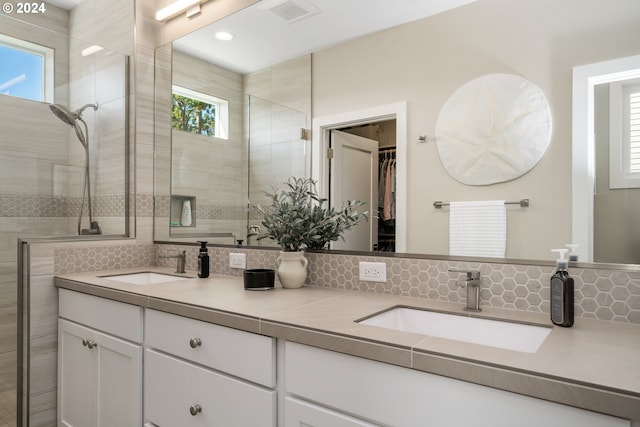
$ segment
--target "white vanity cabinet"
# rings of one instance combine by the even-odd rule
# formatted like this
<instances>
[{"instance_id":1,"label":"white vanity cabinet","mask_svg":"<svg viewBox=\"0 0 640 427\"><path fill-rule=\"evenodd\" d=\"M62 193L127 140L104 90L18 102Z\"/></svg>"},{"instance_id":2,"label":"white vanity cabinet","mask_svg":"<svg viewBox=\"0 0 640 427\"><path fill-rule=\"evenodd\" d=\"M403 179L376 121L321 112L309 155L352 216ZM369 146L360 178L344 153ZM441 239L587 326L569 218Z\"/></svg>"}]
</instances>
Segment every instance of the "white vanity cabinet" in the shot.
<instances>
[{"instance_id":1,"label":"white vanity cabinet","mask_svg":"<svg viewBox=\"0 0 640 427\"><path fill-rule=\"evenodd\" d=\"M275 339L154 310L146 309L145 314L144 416L146 421L161 427L172 426L197 426L272 427L276 425L277 394L274 389L276 381L275 368Z\"/></svg>"},{"instance_id":2,"label":"white vanity cabinet","mask_svg":"<svg viewBox=\"0 0 640 427\"><path fill-rule=\"evenodd\" d=\"M104 426L140 427L142 419L142 311L140 307L61 289L60 293L58 333L58 425L81 427Z\"/></svg>"},{"instance_id":3,"label":"white vanity cabinet","mask_svg":"<svg viewBox=\"0 0 640 427\"><path fill-rule=\"evenodd\" d=\"M629 421L572 407L444 377L294 343L285 342L285 388L288 396L284 414L286 427L303 426L323 427L372 425L466 427L470 425L482 427L537 427L541 426L630 427Z\"/></svg>"}]
</instances>

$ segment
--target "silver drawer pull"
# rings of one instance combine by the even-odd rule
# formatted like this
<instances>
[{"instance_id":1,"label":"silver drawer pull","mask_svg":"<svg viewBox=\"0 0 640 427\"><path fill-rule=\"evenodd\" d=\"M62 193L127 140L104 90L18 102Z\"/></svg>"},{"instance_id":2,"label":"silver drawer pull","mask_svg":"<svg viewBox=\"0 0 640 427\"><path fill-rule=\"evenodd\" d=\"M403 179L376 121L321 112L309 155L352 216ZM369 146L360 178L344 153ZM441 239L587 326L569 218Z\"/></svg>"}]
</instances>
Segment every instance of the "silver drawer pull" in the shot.
<instances>
[{"instance_id":1,"label":"silver drawer pull","mask_svg":"<svg viewBox=\"0 0 640 427\"><path fill-rule=\"evenodd\" d=\"M90 349L94 349L92 348L97 347L97 342L93 340L87 339L86 338L82 340L82 345L89 348Z\"/></svg>"},{"instance_id":2,"label":"silver drawer pull","mask_svg":"<svg viewBox=\"0 0 640 427\"><path fill-rule=\"evenodd\" d=\"M200 338L191 338L189 342L191 348L195 348L194 349L202 345L202 342Z\"/></svg>"},{"instance_id":3,"label":"silver drawer pull","mask_svg":"<svg viewBox=\"0 0 640 427\"><path fill-rule=\"evenodd\" d=\"M190 407L190 413L192 416L196 416L198 413L202 412L202 408L200 404L196 404L191 406Z\"/></svg>"}]
</instances>

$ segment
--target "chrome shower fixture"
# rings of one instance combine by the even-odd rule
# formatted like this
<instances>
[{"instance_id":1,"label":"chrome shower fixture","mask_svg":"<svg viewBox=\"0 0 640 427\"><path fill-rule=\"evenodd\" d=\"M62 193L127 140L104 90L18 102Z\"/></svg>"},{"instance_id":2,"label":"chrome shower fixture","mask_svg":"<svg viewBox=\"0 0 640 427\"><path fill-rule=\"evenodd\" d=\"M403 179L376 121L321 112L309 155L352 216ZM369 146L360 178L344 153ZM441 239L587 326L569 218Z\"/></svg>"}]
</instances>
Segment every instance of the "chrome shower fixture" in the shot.
<instances>
[{"instance_id":1,"label":"chrome shower fixture","mask_svg":"<svg viewBox=\"0 0 640 427\"><path fill-rule=\"evenodd\" d=\"M89 142L88 127L82 116L83 111L91 107L94 111L98 111L98 103L95 104L86 104L80 108L72 112L69 108L59 104L50 104L49 107L54 114L65 123L71 126L74 130L79 141L85 150L85 171L81 205L78 220L77 230L79 235L97 235L102 233L97 221L93 220L90 183ZM85 196L86 194L90 228L86 229L81 228L82 217L85 204ZM84 132L78 124L78 122L82 123L84 127Z\"/></svg>"},{"instance_id":2,"label":"chrome shower fixture","mask_svg":"<svg viewBox=\"0 0 640 427\"><path fill-rule=\"evenodd\" d=\"M92 107L96 112L98 109L98 104L86 104L82 107L78 109L74 112L72 112L66 107L60 104L50 104L49 106L52 112L59 118L71 126L75 125L77 120L80 119L83 112L86 108Z\"/></svg>"}]
</instances>

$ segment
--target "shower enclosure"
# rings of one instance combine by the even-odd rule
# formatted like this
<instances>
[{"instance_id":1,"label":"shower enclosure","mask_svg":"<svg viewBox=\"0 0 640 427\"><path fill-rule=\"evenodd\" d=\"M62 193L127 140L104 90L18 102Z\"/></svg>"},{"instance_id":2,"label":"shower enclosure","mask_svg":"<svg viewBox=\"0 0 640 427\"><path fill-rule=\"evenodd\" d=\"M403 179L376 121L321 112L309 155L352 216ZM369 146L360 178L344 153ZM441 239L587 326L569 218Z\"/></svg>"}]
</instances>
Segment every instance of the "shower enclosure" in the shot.
<instances>
[{"instance_id":1,"label":"shower enclosure","mask_svg":"<svg viewBox=\"0 0 640 427\"><path fill-rule=\"evenodd\" d=\"M128 236L128 182L126 177L129 127L128 74L128 56L104 48L88 55L86 49L89 43L34 26L28 30L41 35L41 43L49 43L55 55L55 67L51 67L54 85L49 96L40 101L15 96L12 90L0 91L0 183L0 318L0 427L16 426L22 383L22 366L19 362L30 357L22 353L23 326L22 296L28 283L18 279L17 264L17 239L50 238L96 238L98 234ZM3 31L9 31L18 25L3 26Z\"/></svg>"}]
</instances>

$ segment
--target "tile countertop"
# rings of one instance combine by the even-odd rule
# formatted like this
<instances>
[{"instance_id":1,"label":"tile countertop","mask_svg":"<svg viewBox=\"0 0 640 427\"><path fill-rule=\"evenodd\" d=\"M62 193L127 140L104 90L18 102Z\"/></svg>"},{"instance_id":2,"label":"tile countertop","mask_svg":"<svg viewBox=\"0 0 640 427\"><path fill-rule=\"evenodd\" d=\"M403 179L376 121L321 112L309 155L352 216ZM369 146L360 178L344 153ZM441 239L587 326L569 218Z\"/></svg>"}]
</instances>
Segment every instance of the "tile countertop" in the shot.
<instances>
[{"instance_id":1,"label":"tile countertop","mask_svg":"<svg viewBox=\"0 0 640 427\"><path fill-rule=\"evenodd\" d=\"M155 267L61 275L55 278L56 286L198 319L248 331L471 382L633 420L640 420L640 325L577 318L573 328L555 327L537 352L531 354L358 324L354 321L397 305L461 313L463 305L425 299L311 287L299 289L283 289L278 287L268 291L245 291L241 276L213 275L206 279L198 279L195 273L186 273L194 280L183 280L147 285L135 285L113 281L100 276L148 271L174 274L172 269ZM548 314L486 308L477 317L502 318L551 326Z\"/></svg>"}]
</instances>

